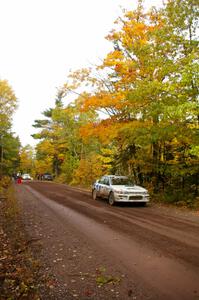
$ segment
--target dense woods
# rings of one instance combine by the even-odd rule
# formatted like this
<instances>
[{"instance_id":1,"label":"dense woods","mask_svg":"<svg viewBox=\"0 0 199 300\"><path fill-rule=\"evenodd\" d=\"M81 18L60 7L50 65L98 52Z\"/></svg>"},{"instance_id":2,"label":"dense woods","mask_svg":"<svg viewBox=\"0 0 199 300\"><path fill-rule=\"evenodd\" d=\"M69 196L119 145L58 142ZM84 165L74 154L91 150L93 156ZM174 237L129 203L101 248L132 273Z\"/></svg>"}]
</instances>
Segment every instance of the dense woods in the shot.
<instances>
[{"instance_id":1,"label":"dense woods","mask_svg":"<svg viewBox=\"0 0 199 300\"><path fill-rule=\"evenodd\" d=\"M75 71L70 73L64 85L58 90L54 108L47 109L43 114L45 118L41 120L36 120L34 126L40 130L32 136L40 140L36 148L36 160L35 165L38 172L53 172L57 180L71 184L90 185L93 180L105 173L126 174L132 176L137 183L147 186L154 194L161 195L163 200L180 203L186 201L193 204L198 194L199 148L198 69L198 52L197 27L198 5L196 0L170 0L159 10L154 7L148 11L144 10L142 1L138 1L137 9L133 11L124 11L123 16L118 18L115 23L115 27L106 38L112 43L112 50L99 65Z\"/></svg>"},{"instance_id":2,"label":"dense woods","mask_svg":"<svg viewBox=\"0 0 199 300\"><path fill-rule=\"evenodd\" d=\"M98 65L74 71L69 74L64 85L57 90L54 107L47 108L43 113L43 119L35 121L36 133L32 136L38 140L35 151L31 146L21 147L18 139L13 134L11 130L11 119L16 107L16 97L7 81L0 80L0 150L1 176L20 170L35 176L48 172L53 174L57 181L69 184L88 186L97 178L103 174L118 174L131 176L137 183L147 187L153 196L164 201L193 206L197 204L199 177L199 143L198 68L198 4L196 0L168 0L160 10L154 7L148 10L144 9L143 1L139 0L136 10L130 11L124 10L122 15L115 21L114 28L106 38L112 44L112 50L101 61Z\"/></svg>"}]
</instances>

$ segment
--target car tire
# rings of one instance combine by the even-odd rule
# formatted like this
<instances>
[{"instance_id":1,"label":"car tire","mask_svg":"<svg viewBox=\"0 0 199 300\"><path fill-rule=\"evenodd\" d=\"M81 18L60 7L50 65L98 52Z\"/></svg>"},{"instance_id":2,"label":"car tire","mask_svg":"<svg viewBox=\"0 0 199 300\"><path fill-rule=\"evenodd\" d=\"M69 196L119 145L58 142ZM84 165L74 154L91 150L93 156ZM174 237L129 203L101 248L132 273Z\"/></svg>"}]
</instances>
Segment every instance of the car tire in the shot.
<instances>
[{"instance_id":1,"label":"car tire","mask_svg":"<svg viewBox=\"0 0 199 300\"><path fill-rule=\"evenodd\" d=\"M95 188L92 192L92 196L93 200L97 200L98 196L97 195L97 190Z\"/></svg>"},{"instance_id":2,"label":"car tire","mask_svg":"<svg viewBox=\"0 0 199 300\"><path fill-rule=\"evenodd\" d=\"M115 203L114 193L112 191L109 195L108 201L111 206L113 206Z\"/></svg>"}]
</instances>

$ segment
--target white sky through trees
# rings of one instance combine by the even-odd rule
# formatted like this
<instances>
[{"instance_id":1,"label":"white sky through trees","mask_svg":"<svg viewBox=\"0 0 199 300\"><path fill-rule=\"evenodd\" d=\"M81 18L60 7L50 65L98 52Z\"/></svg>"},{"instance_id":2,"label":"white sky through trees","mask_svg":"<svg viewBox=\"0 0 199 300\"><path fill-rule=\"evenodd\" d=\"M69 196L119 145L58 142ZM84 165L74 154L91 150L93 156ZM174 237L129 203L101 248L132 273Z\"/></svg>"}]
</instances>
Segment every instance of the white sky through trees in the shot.
<instances>
[{"instance_id":1,"label":"white sky through trees","mask_svg":"<svg viewBox=\"0 0 199 300\"><path fill-rule=\"evenodd\" d=\"M36 132L32 126L34 120L42 117L41 113L48 108L54 106L56 92L56 88L66 82L68 71L90 66L88 65L98 62L112 49L112 44L104 38L114 26L114 21L121 13L121 8L134 9L136 6L136 1L124 0L19 0L0 0L0 26L1 30L0 45L0 79L7 79L9 83L12 87L18 99L19 106L14 118L13 130L19 137L24 147L27 144L35 145L35 141L30 135ZM150 6L155 5L161 6L162 0L146 0L145 5Z\"/></svg>"}]
</instances>

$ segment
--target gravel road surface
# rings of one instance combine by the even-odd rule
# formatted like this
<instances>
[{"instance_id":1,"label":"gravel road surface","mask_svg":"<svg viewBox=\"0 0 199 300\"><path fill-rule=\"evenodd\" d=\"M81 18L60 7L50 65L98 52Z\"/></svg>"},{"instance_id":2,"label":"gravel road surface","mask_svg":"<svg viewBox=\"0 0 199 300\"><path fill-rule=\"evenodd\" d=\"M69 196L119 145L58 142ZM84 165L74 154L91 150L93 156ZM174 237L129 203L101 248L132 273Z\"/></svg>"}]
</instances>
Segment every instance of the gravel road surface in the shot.
<instances>
[{"instance_id":1,"label":"gravel road surface","mask_svg":"<svg viewBox=\"0 0 199 300\"><path fill-rule=\"evenodd\" d=\"M145 207L139 207L135 205L119 205L111 207L103 200L94 201L91 197L91 193L64 185L50 182L42 182L32 181L15 186L16 195L21 207L25 227L30 239L30 244L35 254L35 257L41 261L41 271L45 276L49 276L48 287L48 295L45 286L41 286L42 299L53 299L58 300L69 299L101 299L105 300L118 299L122 300L129 299L139 300L144 299L186 300L199 299L199 215L189 212L152 205Z\"/></svg>"}]
</instances>

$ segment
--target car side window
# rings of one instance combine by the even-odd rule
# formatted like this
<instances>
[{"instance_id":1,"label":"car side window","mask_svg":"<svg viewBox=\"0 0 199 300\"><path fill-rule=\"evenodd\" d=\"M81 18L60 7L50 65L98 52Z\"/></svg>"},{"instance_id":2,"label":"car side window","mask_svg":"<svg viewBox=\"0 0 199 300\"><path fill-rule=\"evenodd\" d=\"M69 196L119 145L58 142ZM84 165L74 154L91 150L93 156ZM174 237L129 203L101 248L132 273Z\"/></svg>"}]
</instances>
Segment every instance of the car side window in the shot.
<instances>
[{"instance_id":1,"label":"car side window","mask_svg":"<svg viewBox=\"0 0 199 300\"><path fill-rule=\"evenodd\" d=\"M100 184L104 184L105 178L103 176L99 181Z\"/></svg>"},{"instance_id":2,"label":"car side window","mask_svg":"<svg viewBox=\"0 0 199 300\"><path fill-rule=\"evenodd\" d=\"M104 182L104 184L109 186L110 185L109 182L109 178L107 177L105 177Z\"/></svg>"}]
</instances>

